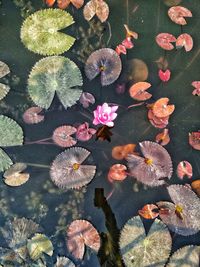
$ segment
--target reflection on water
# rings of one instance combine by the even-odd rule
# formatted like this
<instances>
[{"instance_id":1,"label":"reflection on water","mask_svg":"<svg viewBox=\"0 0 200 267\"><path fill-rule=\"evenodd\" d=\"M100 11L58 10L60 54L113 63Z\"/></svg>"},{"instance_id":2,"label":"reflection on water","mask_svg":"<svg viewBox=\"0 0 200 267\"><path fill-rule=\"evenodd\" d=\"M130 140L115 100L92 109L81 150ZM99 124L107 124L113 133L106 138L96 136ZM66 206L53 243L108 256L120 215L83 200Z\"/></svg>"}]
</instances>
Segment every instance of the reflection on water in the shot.
<instances>
[{"instance_id":1,"label":"reflection on water","mask_svg":"<svg viewBox=\"0 0 200 267\"><path fill-rule=\"evenodd\" d=\"M171 141L165 147L171 156L174 169L173 175L167 184L181 184L188 183L200 177L200 155L198 150L194 150L188 143L188 133L198 131L200 110L199 97L192 95L193 88L190 83L199 80L199 59L200 51L199 47L200 39L198 32L200 25L199 17L200 11L200 5L198 0L189 1L181 0L181 4L192 11L193 17L188 19L188 24L184 27L173 23L166 14L169 8L165 3L171 1L159 0L146 1L142 0L113 0L107 1L110 8L109 20L102 24L96 17L88 23L83 19L82 9L76 10L71 4L67 11L73 16L76 23L62 31L78 39L72 49L62 54L77 64L83 76L83 91L93 94L96 100L95 104L85 108L79 103L66 110L56 96L49 109L44 112L45 120L37 124L25 124L22 118L23 113L30 107L34 105L27 91L27 79L32 68L42 57L28 50L22 43L20 39L20 29L23 21L28 15L46 6L42 0L33 1L23 0L3 0L0 7L0 49L1 53L0 60L4 62L9 66L11 73L1 79L1 83L11 86L10 92L0 103L1 114L12 118L23 128L24 136L24 146L6 147L5 151L14 162L23 162L27 164L26 172L31 173L28 182L18 187L10 187L4 183L3 172L0 187L0 222L2 229L7 221L23 217L31 219L41 227L41 233L46 235L52 242L54 249L53 257L43 256L37 266L50 266L56 262L57 255L66 256L74 260L67 249L65 240L67 226L75 219L81 219L89 220L101 234L103 245L98 255L87 248L83 261L74 261L81 266L123 266L118 247L119 229L147 203L155 203L159 201L171 201L165 186L149 188L130 177L120 182L108 182L107 175L110 167L114 164L119 163L126 164L125 160L118 161L112 157L112 148L126 144L135 144L146 140L155 141L156 135L162 131L152 126L147 117L148 110L145 103L138 106L129 107L138 103L129 96L128 90L133 83L146 80L152 85L149 91L153 96L148 103L152 103L162 97L168 97L171 103L175 105L175 111L170 117L168 127ZM60 189L53 184L50 178L49 169L52 162L64 149L45 139L51 138L55 129L62 125L70 125L76 127L86 122L93 128L93 109L105 102L119 105L118 116L112 129L111 142L92 139L86 142L78 141L77 145L90 150L93 158L87 164L95 163L97 171L95 177L89 185L77 190L66 190ZM123 40L125 33L124 24L128 24L131 29L138 33L139 37L134 42L134 48L127 50L127 55L121 55L123 67L119 79L114 83L106 87L102 87L98 78L90 81L85 77L84 64L89 55L97 49L108 47L114 49ZM193 37L194 43L193 49L187 53L182 49L178 50L164 51L155 42L156 34L168 32L177 37L183 33L188 33ZM189 244L199 244L199 234L186 237L172 233L173 242L172 251ZM191 180L185 178L181 181L176 174L176 168L179 162L185 160L190 162L193 167L193 175ZM161 82L158 75L159 65L171 69L171 77L169 82ZM0 235L1 247L8 248L5 236ZM145 225L148 230L151 223L145 219ZM107 201L103 196L101 190L95 188L102 188ZM43 139L46 141L34 143L34 141ZM105 257L109 258L108 262L103 264ZM29 264L20 266L34 266Z\"/></svg>"}]
</instances>

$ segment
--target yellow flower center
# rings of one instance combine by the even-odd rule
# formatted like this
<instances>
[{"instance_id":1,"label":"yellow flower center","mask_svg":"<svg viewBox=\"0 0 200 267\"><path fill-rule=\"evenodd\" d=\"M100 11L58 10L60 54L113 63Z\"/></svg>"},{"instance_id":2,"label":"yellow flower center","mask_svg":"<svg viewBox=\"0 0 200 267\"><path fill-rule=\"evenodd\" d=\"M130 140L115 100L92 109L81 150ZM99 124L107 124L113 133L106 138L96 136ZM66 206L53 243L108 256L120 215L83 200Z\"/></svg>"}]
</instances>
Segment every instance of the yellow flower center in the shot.
<instances>
[{"instance_id":1,"label":"yellow flower center","mask_svg":"<svg viewBox=\"0 0 200 267\"><path fill-rule=\"evenodd\" d=\"M100 66L99 70L100 68L100 71L105 71L106 68L104 66Z\"/></svg>"},{"instance_id":2,"label":"yellow flower center","mask_svg":"<svg viewBox=\"0 0 200 267\"><path fill-rule=\"evenodd\" d=\"M75 171L79 169L80 165L79 163L74 163L73 166L73 170L75 170Z\"/></svg>"},{"instance_id":3,"label":"yellow flower center","mask_svg":"<svg viewBox=\"0 0 200 267\"><path fill-rule=\"evenodd\" d=\"M147 165L151 165L153 162L153 160L148 158L147 159L146 157L145 162Z\"/></svg>"},{"instance_id":4,"label":"yellow flower center","mask_svg":"<svg viewBox=\"0 0 200 267\"><path fill-rule=\"evenodd\" d=\"M183 212L183 208L179 205L176 205L175 210L176 208L176 212L180 213L179 214Z\"/></svg>"}]
</instances>

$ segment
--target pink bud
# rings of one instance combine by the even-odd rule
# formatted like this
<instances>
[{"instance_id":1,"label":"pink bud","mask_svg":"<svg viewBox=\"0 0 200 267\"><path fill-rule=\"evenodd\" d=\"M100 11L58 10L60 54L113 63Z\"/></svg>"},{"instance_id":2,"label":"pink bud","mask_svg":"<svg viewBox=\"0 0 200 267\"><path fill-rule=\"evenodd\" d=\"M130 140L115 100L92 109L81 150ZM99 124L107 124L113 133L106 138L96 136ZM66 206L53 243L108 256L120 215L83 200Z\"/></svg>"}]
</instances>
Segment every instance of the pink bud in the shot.
<instances>
[{"instance_id":1,"label":"pink bud","mask_svg":"<svg viewBox=\"0 0 200 267\"><path fill-rule=\"evenodd\" d=\"M122 44L126 49L130 49L134 47L134 46L133 42L132 42L130 37L127 37L127 38L123 40Z\"/></svg>"},{"instance_id":2,"label":"pink bud","mask_svg":"<svg viewBox=\"0 0 200 267\"><path fill-rule=\"evenodd\" d=\"M158 74L160 79L162 80L160 81L166 82L170 80L171 72L168 68L166 71L163 71L160 69Z\"/></svg>"},{"instance_id":3,"label":"pink bud","mask_svg":"<svg viewBox=\"0 0 200 267\"><path fill-rule=\"evenodd\" d=\"M116 49L115 50L118 55L120 55L122 52L122 54L126 54L127 53L126 48L124 45L120 44L116 47Z\"/></svg>"}]
</instances>

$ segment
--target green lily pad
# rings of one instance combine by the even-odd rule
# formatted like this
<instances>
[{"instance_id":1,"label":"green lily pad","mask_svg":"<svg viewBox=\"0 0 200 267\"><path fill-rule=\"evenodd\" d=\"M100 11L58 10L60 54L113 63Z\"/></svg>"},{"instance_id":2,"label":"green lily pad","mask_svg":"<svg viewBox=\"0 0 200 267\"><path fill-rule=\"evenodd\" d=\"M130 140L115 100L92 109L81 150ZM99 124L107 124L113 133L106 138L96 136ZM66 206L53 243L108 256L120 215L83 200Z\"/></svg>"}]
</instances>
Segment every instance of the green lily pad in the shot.
<instances>
[{"instance_id":1,"label":"green lily pad","mask_svg":"<svg viewBox=\"0 0 200 267\"><path fill-rule=\"evenodd\" d=\"M75 265L69 258L65 257L57 257L57 260L55 265L53 266L56 267L75 267Z\"/></svg>"},{"instance_id":2,"label":"green lily pad","mask_svg":"<svg viewBox=\"0 0 200 267\"><path fill-rule=\"evenodd\" d=\"M53 254L53 246L51 241L43 234L36 233L30 240L29 239L27 246L29 253L30 256L32 260L38 260L42 255L44 253L50 256L54 255Z\"/></svg>"},{"instance_id":3,"label":"green lily pad","mask_svg":"<svg viewBox=\"0 0 200 267\"><path fill-rule=\"evenodd\" d=\"M8 169L13 163L9 156L0 148L0 172L1 172Z\"/></svg>"},{"instance_id":4,"label":"green lily pad","mask_svg":"<svg viewBox=\"0 0 200 267\"><path fill-rule=\"evenodd\" d=\"M188 245L190 246L185 246L179 249L172 255L168 264L167 263L167 267L199 267L200 257L200 247L198 246L192 246Z\"/></svg>"},{"instance_id":5,"label":"green lily pad","mask_svg":"<svg viewBox=\"0 0 200 267\"><path fill-rule=\"evenodd\" d=\"M121 232L120 241L120 249L124 262L127 267L136 267L140 266L145 267L149 266L164 267L170 253L172 244L172 240L169 232L167 228L163 222L157 219L156 219L152 225L147 235L146 235L144 226L139 216L137 216L130 219L125 225Z\"/></svg>"},{"instance_id":6,"label":"green lily pad","mask_svg":"<svg viewBox=\"0 0 200 267\"><path fill-rule=\"evenodd\" d=\"M10 73L10 69L9 69L8 65L1 61L0 62L0 78L2 78L6 76L6 75ZM0 100L1 100L7 95L10 90L10 87L9 86L2 83L0 83Z\"/></svg>"},{"instance_id":7,"label":"green lily pad","mask_svg":"<svg viewBox=\"0 0 200 267\"><path fill-rule=\"evenodd\" d=\"M75 63L67 58L62 56L50 56L42 59L36 63L31 72L28 81L28 90L31 97L33 101L36 105L41 107L47 109L49 108L53 100L56 91L58 97L65 108L71 107L73 105L78 101L81 95L82 91L79 87L83 84L81 72Z\"/></svg>"},{"instance_id":8,"label":"green lily pad","mask_svg":"<svg viewBox=\"0 0 200 267\"><path fill-rule=\"evenodd\" d=\"M30 50L36 53L43 55L57 55L61 54L70 49L70 47L75 43L75 38L68 35L58 31L64 29L74 23L73 17L67 12L60 9L45 9L36 12L28 17L24 22L21 29L21 39L24 45Z\"/></svg>"},{"instance_id":9,"label":"green lily pad","mask_svg":"<svg viewBox=\"0 0 200 267\"><path fill-rule=\"evenodd\" d=\"M23 144L23 133L22 129L15 121L10 118L3 115L0 115L0 147L14 146L18 146Z\"/></svg>"}]
</instances>

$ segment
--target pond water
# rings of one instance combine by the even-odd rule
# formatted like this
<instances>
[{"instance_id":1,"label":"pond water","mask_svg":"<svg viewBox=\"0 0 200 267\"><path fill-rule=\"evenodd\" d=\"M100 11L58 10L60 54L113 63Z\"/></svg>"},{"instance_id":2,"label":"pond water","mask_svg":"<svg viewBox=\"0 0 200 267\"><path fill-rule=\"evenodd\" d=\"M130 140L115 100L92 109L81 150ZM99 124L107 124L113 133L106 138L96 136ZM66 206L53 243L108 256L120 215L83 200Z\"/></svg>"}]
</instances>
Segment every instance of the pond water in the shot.
<instances>
[{"instance_id":1,"label":"pond water","mask_svg":"<svg viewBox=\"0 0 200 267\"><path fill-rule=\"evenodd\" d=\"M22 116L29 107L35 106L30 97L27 90L27 82L30 71L37 61L44 57L28 50L20 40L20 29L25 18L30 14L47 7L42 0L27 1L23 0L2 0L0 8L0 60L4 62L9 66L11 73L1 80L10 85L11 89L7 96L0 102L0 108L1 114L12 118L22 127L24 135L24 146L6 147L5 150L13 162L24 162L28 166L26 170L30 175L28 182L18 187L10 187L4 183L3 172L0 184L0 224L3 229L6 222L16 217L31 219L41 225L42 231L53 243L54 253L52 257L45 256L46 265L29 263L22 265L6 265L2 262L2 266L54 266L57 255L69 257L79 266L95 267L100 266L122 266L119 259L118 263L115 255L107 256L107 262L99 264L104 256L87 250L83 261L76 261L66 248L66 229L73 220L78 219L89 220L100 233L107 232L109 227L116 231L111 214L107 214L106 222L103 210L95 206L94 201L96 188L102 188L114 215L119 229L132 217L138 215L138 211L146 204L162 201L170 201L170 197L165 186L149 187L138 182L131 176L120 182L109 182L107 175L110 167L114 164L119 163L126 164L126 160L118 161L112 158L112 147L132 143L136 144L146 140L155 141L155 136L163 130L152 127L147 117L147 110L146 104L128 109L122 108L138 103L131 98L128 91L130 84L126 75L128 71L127 62L136 58L142 60L147 64L149 72L147 80L152 85L150 89L152 96L150 104L162 97L168 97L171 104L175 104L175 110L170 118L168 126L171 140L166 148L172 159L174 171L168 184L181 184L190 183L200 177L200 153L188 144L188 133L198 131L200 126L200 110L199 97L192 95L192 81L199 81L200 57L200 37L199 33L200 21L200 5L199 0L188 1L182 0L181 5L191 10L193 17L189 18L187 26L181 26L172 22L167 15L169 7L161 0L108 0L110 14L107 22L102 23L95 17L90 23L83 18L83 8L77 10L71 4L67 11L74 17L75 23L67 29L63 30L77 39L73 47L62 55L74 61L80 69L83 77L83 91L89 92L95 96L96 103L85 109L79 103L66 110L56 96L50 107L44 113L46 118L41 123L29 125L24 122ZM53 144L28 144L33 141L51 137L54 130L61 125L76 125L87 122L92 126L93 112L97 105L101 105L106 102L119 105L118 113L112 133L111 142L92 139L86 142L79 141L76 145L88 149L92 156L90 163L96 165L96 175L88 185L78 190L62 190L52 183L49 172L49 167L57 155L65 149ZM134 43L134 48L130 49L126 55L121 55L123 66L121 74L118 80L108 86L102 87L98 78L91 81L85 76L84 65L90 53L105 46L114 49L125 37L124 23L139 34L139 38ZM194 43L193 49L187 53L182 49L165 51L156 44L155 37L163 31L178 36L182 33L188 33L193 37ZM171 233L173 241L172 251L187 245L200 245L200 233L187 237ZM160 81L158 75L158 67L155 62L161 57L167 59L171 73L171 80L165 83ZM176 168L179 162L184 160L189 161L193 167L193 174L192 179L185 178L181 180L177 177ZM126 84L126 91L122 94L118 94L116 90L118 84ZM0 247L7 247L5 239L0 234ZM145 225L148 230L152 221L145 220ZM88 35L87 29L92 27L96 30Z\"/></svg>"}]
</instances>

